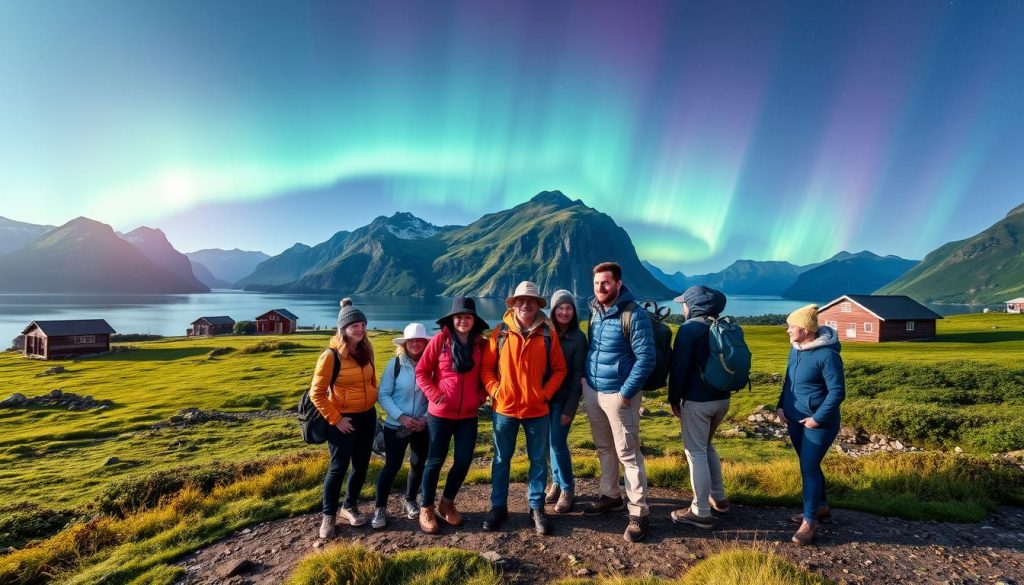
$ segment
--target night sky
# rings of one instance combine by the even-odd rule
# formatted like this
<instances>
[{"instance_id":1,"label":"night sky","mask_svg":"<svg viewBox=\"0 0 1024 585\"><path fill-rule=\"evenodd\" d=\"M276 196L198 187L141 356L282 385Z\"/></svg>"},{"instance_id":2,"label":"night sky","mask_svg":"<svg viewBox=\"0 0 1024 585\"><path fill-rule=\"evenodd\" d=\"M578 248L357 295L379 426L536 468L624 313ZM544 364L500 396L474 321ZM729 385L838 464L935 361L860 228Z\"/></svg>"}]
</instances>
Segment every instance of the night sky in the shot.
<instances>
[{"instance_id":1,"label":"night sky","mask_svg":"<svg viewBox=\"0 0 1024 585\"><path fill-rule=\"evenodd\" d=\"M378 215L407 210L436 224L463 224L526 200L541 190L558 189L614 217L631 235L641 257L670 271L699 272L720 269L739 258L813 263L844 249L919 258L946 241L967 237L993 223L1024 199L1024 3L1003 1L743 2L381 2L11 0L0 6L0 216L56 225L82 214L127 230L142 224L163 228L183 252L205 247L257 249L274 254L297 241L315 245L340 229L356 229Z\"/></svg>"}]
</instances>

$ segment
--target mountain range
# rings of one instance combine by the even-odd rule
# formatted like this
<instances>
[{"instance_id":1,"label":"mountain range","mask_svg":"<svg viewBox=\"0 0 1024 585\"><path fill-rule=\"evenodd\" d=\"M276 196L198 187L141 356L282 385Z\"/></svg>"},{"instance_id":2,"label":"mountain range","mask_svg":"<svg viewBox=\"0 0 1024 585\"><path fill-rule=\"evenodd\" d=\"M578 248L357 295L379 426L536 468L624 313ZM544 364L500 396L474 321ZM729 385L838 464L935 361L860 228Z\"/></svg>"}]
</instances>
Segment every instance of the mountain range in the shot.
<instances>
[{"instance_id":1,"label":"mountain range","mask_svg":"<svg viewBox=\"0 0 1024 585\"><path fill-rule=\"evenodd\" d=\"M615 260L623 266L624 278L640 297L665 298L672 293L644 269L626 232L609 217L557 191L547 191L512 209L486 215L467 226L435 226L406 212L379 218L352 232L339 232L327 241L311 248L298 244L260 264L252 274L238 283L248 290L303 293L318 292L340 292L356 294L505 296L522 280L532 280L543 290L567 289L577 294L589 296L592 287L590 268L601 261Z\"/></svg>"},{"instance_id":2,"label":"mountain range","mask_svg":"<svg viewBox=\"0 0 1024 585\"><path fill-rule=\"evenodd\" d=\"M924 302L966 304L999 304L1014 298L1024 296L1024 205L1019 205L1008 212L1006 216L988 228L972 237L947 243L928 254L920 264L881 288L878 292L886 294L904 294Z\"/></svg>"},{"instance_id":3,"label":"mountain range","mask_svg":"<svg viewBox=\"0 0 1024 585\"><path fill-rule=\"evenodd\" d=\"M237 281L251 274L258 265L271 256L259 251L246 251L238 249L226 250L213 248L199 250L185 254L192 263L195 274L198 278L212 288L232 288ZM203 278L203 271L209 274L215 285Z\"/></svg>"},{"instance_id":4,"label":"mountain range","mask_svg":"<svg viewBox=\"0 0 1024 585\"><path fill-rule=\"evenodd\" d=\"M14 251L30 243L45 233L53 229L56 226L34 224L16 221L0 216L0 255L6 254Z\"/></svg>"}]
</instances>

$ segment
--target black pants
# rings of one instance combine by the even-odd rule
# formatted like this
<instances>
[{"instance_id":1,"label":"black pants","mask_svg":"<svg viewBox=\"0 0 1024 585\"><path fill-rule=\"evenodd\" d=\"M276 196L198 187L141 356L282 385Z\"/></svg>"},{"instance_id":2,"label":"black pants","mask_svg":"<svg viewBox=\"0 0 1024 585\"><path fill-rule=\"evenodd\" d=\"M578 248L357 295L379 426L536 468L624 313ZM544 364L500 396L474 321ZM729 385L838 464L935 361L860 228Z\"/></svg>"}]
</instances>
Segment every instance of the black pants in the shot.
<instances>
[{"instance_id":1,"label":"black pants","mask_svg":"<svg viewBox=\"0 0 1024 585\"><path fill-rule=\"evenodd\" d=\"M405 437L398 437L398 430L385 426L383 432L385 447L385 464L378 476L376 486L376 497L375 506L379 508L386 507L388 496L391 490L394 480L404 461L407 447L411 447L410 464L405 495L406 500L415 502L417 494L421 487L423 472L427 456L429 442L427 430L413 433Z\"/></svg>"},{"instance_id":2,"label":"black pants","mask_svg":"<svg viewBox=\"0 0 1024 585\"><path fill-rule=\"evenodd\" d=\"M348 470L344 507L355 507L360 492L365 482L376 425L376 413L374 407L362 413L342 415L351 419L354 430L348 433L343 433L334 426L329 427L327 438L330 460L323 487L323 515L336 516L342 481Z\"/></svg>"},{"instance_id":3,"label":"black pants","mask_svg":"<svg viewBox=\"0 0 1024 585\"><path fill-rule=\"evenodd\" d=\"M454 460L447 476L443 497L450 500L454 500L467 474L472 461L477 436L478 422L476 417L458 420L441 418L428 414L429 449L422 484L422 506L434 506L436 491L441 469L449 451L449 446L454 437Z\"/></svg>"}]
</instances>

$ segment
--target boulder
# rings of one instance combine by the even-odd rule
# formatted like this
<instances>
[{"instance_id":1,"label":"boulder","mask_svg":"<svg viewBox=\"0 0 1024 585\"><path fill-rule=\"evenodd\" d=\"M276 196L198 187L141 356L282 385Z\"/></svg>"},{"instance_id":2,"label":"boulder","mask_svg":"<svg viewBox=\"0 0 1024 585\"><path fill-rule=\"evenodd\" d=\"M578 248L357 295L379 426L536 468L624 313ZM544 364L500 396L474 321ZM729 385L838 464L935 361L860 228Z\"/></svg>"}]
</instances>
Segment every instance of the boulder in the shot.
<instances>
[{"instance_id":1,"label":"boulder","mask_svg":"<svg viewBox=\"0 0 1024 585\"><path fill-rule=\"evenodd\" d=\"M242 560L230 561L221 564L215 568L216 574L223 579L238 575L241 575L251 571L257 566L250 559L240 559Z\"/></svg>"},{"instance_id":2,"label":"boulder","mask_svg":"<svg viewBox=\"0 0 1024 585\"><path fill-rule=\"evenodd\" d=\"M118 457L114 456L110 456L112 457L109 457L104 461L103 466L110 466L115 465L121 463L121 461Z\"/></svg>"},{"instance_id":3,"label":"boulder","mask_svg":"<svg viewBox=\"0 0 1024 585\"><path fill-rule=\"evenodd\" d=\"M0 407L19 407L24 406L28 403L28 399L25 395L16 392L11 395L7 398L0 402Z\"/></svg>"}]
</instances>

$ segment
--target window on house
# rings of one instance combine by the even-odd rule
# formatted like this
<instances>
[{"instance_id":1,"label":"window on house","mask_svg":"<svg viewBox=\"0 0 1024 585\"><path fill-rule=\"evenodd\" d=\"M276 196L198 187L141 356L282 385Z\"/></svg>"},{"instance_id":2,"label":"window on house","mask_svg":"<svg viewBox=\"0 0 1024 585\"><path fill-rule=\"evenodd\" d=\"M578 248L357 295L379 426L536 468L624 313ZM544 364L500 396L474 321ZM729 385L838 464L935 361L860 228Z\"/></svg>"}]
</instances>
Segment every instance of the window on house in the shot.
<instances>
[{"instance_id":1,"label":"window on house","mask_svg":"<svg viewBox=\"0 0 1024 585\"><path fill-rule=\"evenodd\" d=\"M869 322L864 322L863 324L863 328L864 332L869 333L873 332L873 323Z\"/></svg>"},{"instance_id":2,"label":"window on house","mask_svg":"<svg viewBox=\"0 0 1024 585\"><path fill-rule=\"evenodd\" d=\"M851 303L847 302L845 302L841 304L841 312L846 313L848 313L852 312L852 307Z\"/></svg>"},{"instance_id":3,"label":"window on house","mask_svg":"<svg viewBox=\"0 0 1024 585\"><path fill-rule=\"evenodd\" d=\"M72 336L72 343L77 344L86 344L95 343L95 335L90 335L88 336Z\"/></svg>"},{"instance_id":4,"label":"window on house","mask_svg":"<svg viewBox=\"0 0 1024 585\"><path fill-rule=\"evenodd\" d=\"M906 331L915 331L915 322L913 321L907 321L906 324Z\"/></svg>"},{"instance_id":5,"label":"window on house","mask_svg":"<svg viewBox=\"0 0 1024 585\"><path fill-rule=\"evenodd\" d=\"M836 330L838 330L838 322L833 320L828 320L830 321L826 321L826 325Z\"/></svg>"}]
</instances>

